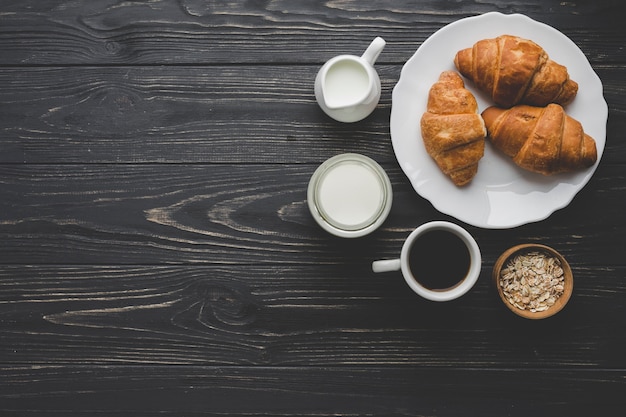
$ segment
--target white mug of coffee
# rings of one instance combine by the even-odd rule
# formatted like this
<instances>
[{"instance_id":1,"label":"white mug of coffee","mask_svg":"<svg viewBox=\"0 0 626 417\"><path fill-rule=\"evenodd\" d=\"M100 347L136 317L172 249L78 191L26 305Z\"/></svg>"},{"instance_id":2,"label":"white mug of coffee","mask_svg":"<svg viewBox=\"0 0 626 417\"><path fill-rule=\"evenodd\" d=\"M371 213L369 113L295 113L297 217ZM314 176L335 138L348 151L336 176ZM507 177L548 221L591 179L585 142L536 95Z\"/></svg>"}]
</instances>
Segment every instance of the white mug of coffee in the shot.
<instances>
[{"instance_id":1,"label":"white mug of coffee","mask_svg":"<svg viewBox=\"0 0 626 417\"><path fill-rule=\"evenodd\" d=\"M481 253L477 243L470 233L463 228L453 223L441 221L433 221L420 226L411 233L404 242L399 259L373 261L372 268L375 273L401 270L405 280L411 289L420 296L433 301L449 301L460 297L469 291L477 281L481 271Z\"/></svg>"}]
</instances>

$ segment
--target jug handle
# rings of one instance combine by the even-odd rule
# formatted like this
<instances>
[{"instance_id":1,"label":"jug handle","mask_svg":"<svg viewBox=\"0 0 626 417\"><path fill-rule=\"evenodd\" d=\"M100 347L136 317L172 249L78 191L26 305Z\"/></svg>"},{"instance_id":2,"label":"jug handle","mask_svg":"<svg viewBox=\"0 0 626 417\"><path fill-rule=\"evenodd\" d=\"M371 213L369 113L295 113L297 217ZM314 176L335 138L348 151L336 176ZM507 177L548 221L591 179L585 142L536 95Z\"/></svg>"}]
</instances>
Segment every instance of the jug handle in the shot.
<instances>
[{"instance_id":1,"label":"jug handle","mask_svg":"<svg viewBox=\"0 0 626 417\"><path fill-rule=\"evenodd\" d=\"M383 38L379 37L376 37L367 48L361 57L372 65L373 65L382 51L386 44Z\"/></svg>"}]
</instances>

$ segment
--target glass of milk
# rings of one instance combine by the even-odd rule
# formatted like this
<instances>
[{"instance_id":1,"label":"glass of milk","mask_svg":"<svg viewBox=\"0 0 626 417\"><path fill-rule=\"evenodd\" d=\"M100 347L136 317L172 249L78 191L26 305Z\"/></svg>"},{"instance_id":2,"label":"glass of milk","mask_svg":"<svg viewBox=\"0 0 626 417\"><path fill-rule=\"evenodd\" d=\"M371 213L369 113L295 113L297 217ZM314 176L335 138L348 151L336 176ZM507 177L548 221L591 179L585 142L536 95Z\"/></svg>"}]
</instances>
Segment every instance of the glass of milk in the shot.
<instances>
[{"instance_id":1,"label":"glass of milk","mask_svg":"<svg viewBox=\"0 0 626 417\"><path fill-rule=\"evenodd\" d=\"M308 188L307 199L309 208L316 222L324 229L332 234L341 237L352 238L366 235L377 229L386 219L390 211L392 203L392 188L391 183L384 169L372 159L363 155L354 153L346 153L332 157L319 166L311 178Z\"/></svg>"}]
</instances>

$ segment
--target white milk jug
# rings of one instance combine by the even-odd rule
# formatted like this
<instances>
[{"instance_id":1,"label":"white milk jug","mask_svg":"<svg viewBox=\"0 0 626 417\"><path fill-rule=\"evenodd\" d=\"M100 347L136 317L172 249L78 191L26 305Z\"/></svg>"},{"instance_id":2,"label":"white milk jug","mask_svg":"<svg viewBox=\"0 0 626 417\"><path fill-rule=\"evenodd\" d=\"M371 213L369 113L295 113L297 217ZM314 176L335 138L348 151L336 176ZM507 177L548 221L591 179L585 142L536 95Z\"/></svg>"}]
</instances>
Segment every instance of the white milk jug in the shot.
<instances>
[{"instance_id":1,"label":"white milk jug","mask_svg":"<svg viewBox=\"0 0 626 417\"><path fill-rule=\"evenodd\" d=\"M334 119L341 122L354 122L364 119L374 110L379 101L381 93L381 86L379 77L373 65L386 44L382 38L376 37L361 56L349 55L339 55L326 62L318 72L315 82L315 94L317 102L325 113Z\"/></svg>"}]
</instances>

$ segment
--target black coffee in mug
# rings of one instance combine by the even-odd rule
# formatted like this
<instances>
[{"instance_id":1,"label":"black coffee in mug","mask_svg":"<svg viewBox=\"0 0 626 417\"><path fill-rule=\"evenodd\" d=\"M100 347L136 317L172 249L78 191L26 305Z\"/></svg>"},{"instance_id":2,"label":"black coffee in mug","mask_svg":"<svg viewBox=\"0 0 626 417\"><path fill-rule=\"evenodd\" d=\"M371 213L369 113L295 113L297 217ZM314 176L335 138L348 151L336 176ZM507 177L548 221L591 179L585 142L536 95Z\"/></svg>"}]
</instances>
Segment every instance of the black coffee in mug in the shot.
<instances>
[{"instance_id":1,"label":"black coffee in mug","mask_svg":"<svg viewBox=\"0 0 626 417\"><path fill-rule=\"evenodd\" d=\"M455 286L465 279L469 271L471 259L469 250L463 240L458 236L450 231L434 229L426 232L419 236L412 244L408 253L408 263L412 274L418 283L429 290L445 290Z\"/></svg>"}]
</instances>

